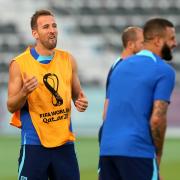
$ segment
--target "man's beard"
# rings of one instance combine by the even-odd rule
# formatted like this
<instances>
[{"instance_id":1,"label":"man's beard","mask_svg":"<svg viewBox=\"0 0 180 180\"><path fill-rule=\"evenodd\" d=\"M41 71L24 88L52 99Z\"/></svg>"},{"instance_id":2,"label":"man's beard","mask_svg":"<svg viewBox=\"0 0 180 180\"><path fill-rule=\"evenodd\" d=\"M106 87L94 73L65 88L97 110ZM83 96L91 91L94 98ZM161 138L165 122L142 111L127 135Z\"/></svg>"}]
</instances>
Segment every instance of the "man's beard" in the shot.
<instances>
[{"instance_id":1,"label":"man's beard","mask_svg":"<svg viewBox=\"0 0 180 180\"><path fill-rule=\"evenodd\" d=\"M172 55L171 48L165 43L162 48L161 50L162 58L167 61L171 61L173 57Z\"/></svg>"},{"instance_id":2,"label":"man's beard","mask_svg":"<svg viewBox=\"0 0 180 180\"><path fill-rule=\"evenodd\" d=\"M50 50L54 49L56 47L57 43L57 38L56 41L53 43L48 42L50 41L44 41L40 42L44 45L43 46Z\"/></svg>"}]
</instances>

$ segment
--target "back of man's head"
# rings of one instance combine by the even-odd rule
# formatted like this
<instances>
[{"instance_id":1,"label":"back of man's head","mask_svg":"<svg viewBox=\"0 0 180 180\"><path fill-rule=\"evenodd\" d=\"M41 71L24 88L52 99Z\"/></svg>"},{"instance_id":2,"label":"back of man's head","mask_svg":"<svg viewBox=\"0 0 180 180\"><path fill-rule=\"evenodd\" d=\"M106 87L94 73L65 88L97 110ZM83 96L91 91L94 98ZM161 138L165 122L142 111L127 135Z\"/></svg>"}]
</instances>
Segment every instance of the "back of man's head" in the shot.
<instances>
[{"instance_id":1,"label":"back of man's head","mask_svg":"<svg viewBox=\"0 0 180 180\"><path fill-rule=\"evenodd\" d=\"M136 41L137 39L137 34L138 32L142 32L142 29L140 27L132 26L133 27L129 27L124 30L121 37L122 39L122 43L124 48L126 48L129 41Z\"/></svg>"},{"instance_id":2,"label":"back of man's head","mask_svg":"<svg viewBox=\"0 0 180 180\"><path fill-rule=\"evenodd\" d=\"M169 21L165 19L161 18L153 18L146 22L146 24L144 26L143 31L144 37L144 41L146 42L150 40L153 40L156 36L163 37L165 35L165 31L167 27L171 27L171 28L175 26Z\"/></svg>"}]
</instances>

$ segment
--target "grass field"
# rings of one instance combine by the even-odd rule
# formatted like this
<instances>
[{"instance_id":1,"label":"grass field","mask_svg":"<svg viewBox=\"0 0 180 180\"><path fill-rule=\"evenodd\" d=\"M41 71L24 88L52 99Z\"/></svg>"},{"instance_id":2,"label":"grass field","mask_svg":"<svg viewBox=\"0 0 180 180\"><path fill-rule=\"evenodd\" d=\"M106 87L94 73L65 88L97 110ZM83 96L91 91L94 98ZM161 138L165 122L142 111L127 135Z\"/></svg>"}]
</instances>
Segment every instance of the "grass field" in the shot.
<instances>
[{"instance_id":1,"label":"grass field","mask_svg":"<svg viewBox=\"0 0 180 180\"><path fill-rule=\"evenodd\" d=\"M76 145L76 149L80 167L81 179L82 180L97 180L97 174L98 152L98 148L97 139L93 138L77 138ZM18 138L14 137L0 136L0 180L16 180L17 178L17 162L19 151L19 145L20 143ZM162 180L180 180L180 139L168 139L165 144L163 157L161 169L161 173L164 179Z\"/></svg>"}]
</instances>

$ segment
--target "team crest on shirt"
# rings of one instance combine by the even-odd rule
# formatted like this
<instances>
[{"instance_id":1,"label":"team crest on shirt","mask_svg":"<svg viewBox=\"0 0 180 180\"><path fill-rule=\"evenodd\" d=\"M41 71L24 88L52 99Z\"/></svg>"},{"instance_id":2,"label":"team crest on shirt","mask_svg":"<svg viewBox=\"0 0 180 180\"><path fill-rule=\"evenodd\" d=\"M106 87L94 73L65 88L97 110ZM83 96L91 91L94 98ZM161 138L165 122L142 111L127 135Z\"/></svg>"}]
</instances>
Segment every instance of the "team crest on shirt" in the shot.
<instances>
[{"instance_id":1,"label":"team crest on shirt","mask_svg":"<svg viewBox=\"0 0 180 180\"><path fill-rule=\"evenodd\" d=\"M52 95L52 104L55 106L61 106L63 104L63 100L61 96L58 94L59 80L56 74L50 73L48 73L44 75L43 78L43 82L45 85L45 87L49 90Z\"/></svg>"}]
</instances>

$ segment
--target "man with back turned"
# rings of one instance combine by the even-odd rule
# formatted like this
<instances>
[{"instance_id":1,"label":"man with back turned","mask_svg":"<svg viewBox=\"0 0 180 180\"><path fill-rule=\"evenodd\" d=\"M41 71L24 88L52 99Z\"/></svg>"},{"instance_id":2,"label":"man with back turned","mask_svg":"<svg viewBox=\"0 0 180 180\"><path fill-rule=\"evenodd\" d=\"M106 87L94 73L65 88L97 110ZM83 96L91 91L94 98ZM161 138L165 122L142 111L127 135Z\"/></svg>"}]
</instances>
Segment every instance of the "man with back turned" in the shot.
<instances>
[{"instance_id":1,"label":"man with back turned","mask_svg":"<svg viewBox=\"0 0 180 180\"><path fill-rule=\"evenodd\" d=\"M159 168L163 150L163 146L166 128L167 114L168 106L170 102L170 98L175 84L175 73L172 67L162 60L172 60L172 50L176 45L175 29L173 24L168 20L160 18L154 18L146 22L143 29L144 39L144 49L135 55L130 57L119 63L111 74L109 86L109 101L106 115L103 127L100 148L100 176L102 180L144 180L159 179Z\"/></svg>"}]
</instances>

